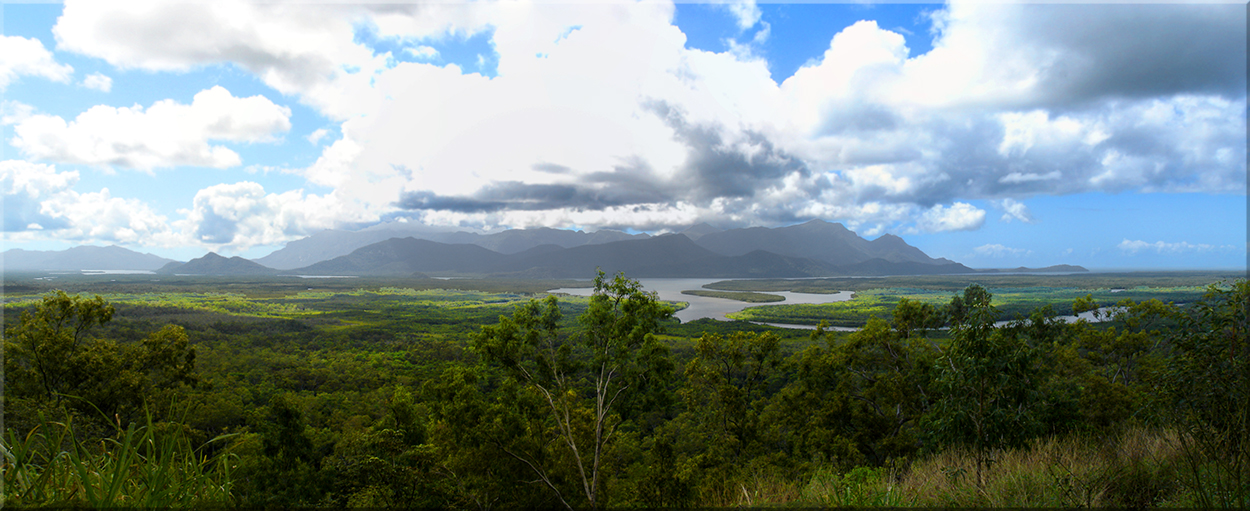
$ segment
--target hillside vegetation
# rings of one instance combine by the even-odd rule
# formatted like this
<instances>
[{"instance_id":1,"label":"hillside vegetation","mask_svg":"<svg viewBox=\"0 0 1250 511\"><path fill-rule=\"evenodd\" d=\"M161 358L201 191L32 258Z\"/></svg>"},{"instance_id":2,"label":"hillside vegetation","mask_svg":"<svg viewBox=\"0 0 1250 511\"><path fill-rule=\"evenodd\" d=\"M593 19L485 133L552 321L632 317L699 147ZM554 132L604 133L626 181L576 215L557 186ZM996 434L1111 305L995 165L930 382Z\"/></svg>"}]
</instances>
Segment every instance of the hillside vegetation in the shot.
<instances>
[{"instance_id":1,"label":"hillside vegetation","mask_svg":"<svg viewBox=\"0 0 1250 511\"><path fill-rule=\"evenodd\" d=\"M1247 330L1250 283L1224 280L1194 288L1193 276L1165 276L1100 290L1059 275L1048 293L1012 275L980 283L919 276L857 289L858 332L784 330L741 322L675 322L671 308L623 276L599 275L590 298L546 296L530 282L456 281L411 280L234 278L25 281L4 307L4 506L109 507L642 507L803 506L1086 507L1250 507L1250 343ZM1111 307L1104 322L1062 322L1056 314ZM773 291L796 283L752 281Z\"/></svg>"}]
</instances>

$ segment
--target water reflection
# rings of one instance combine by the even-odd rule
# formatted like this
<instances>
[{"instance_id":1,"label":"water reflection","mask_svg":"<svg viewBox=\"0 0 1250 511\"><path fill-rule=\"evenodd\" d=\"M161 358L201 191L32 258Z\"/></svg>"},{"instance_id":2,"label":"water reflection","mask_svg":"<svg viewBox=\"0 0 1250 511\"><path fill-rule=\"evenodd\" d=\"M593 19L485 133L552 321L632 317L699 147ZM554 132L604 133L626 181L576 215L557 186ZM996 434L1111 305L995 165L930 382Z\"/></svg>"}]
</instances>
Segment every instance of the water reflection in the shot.
<instances>
[{"instance_id":1,"label":"water reflection","mask_svg":"<svg viewBox=\"0 0 1250 511\"><path fill-rule=\"evenodd\" d=\"M690 278L644 278L638 280L645 290L656 292L661 300L677 302L688 302L690 306L676 313L675 317L684 323L703 318L710 318L721 321L728 321L727 314L740 311L747 307L783 304L823 304L850 300L853 293L846 291L830 294L819 294L771 291L766 293L785 297L784 301L765 304L744 302L736 300L680 294L684 290L701 290L705 284L727 280L723 278L710 279ZM552 293L564 293L576 296L590 296L593 288L562 288L551 290Z\"/></svg>"}]
</instances>

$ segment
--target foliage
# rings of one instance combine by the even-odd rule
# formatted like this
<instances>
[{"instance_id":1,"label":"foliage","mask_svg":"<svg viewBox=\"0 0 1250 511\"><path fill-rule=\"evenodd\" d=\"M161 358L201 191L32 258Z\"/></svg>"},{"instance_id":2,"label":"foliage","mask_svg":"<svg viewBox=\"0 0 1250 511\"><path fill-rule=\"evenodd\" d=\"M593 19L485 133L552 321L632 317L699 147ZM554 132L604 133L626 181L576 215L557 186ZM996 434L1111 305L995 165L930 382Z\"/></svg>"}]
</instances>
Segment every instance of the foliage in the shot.
<instances>
[{"instance_id":1,"label":"foliage","mask_svg":"<svg viewBox=\"0 0 1250 511\"><path fill-rule=\"evenodd\" d=\"M709 455L718 464L729 466L739 464L750 455L761 455L762 431L761 416L771 394L769 385L782 361L779 350L779 338L771 333L755 334L739 332L724 338L716 334L706 334L699 339L696 349L697 356L685 366L686 387L680 391L687 408L705 434Z\"/></svg>"},{"instance_id":2,"label":"foliage","mask_svg":"<svg viewBox=\"0 0 1250 511\"><path fill-rule=\"evenodd\" d=\"M1250 282L1243 280L1224 288L1211 284L1203 300L1177 313L1182 328L1175 330L1169 339L1175 352L1170 359L1167 381L1175 423L1183 429L1179 439L1186 457L1186 480L1202 507L1250 508L1250 313Z\"/></svg>"},{"instance_id":3,"label":"foliage","mask_svg":"<svg viewBox=\"0 0 1250 511\"><path fill-rule=\"evenodd\" d=\"M92 284L113 294L9 298L6 328L6 502L12 506L163 503L159 484L185 489L168 506L530 508L563 505L578 507L671 507L787 504L891 506L1129 507L1245 505L1245 438L1246 283L1193 289L1197 274L1158 274L1139 279L1121 275L915 277L798 281L815 288L856 289L857 331L801 330L708 320L679 324L628 279L600 276L597 296L530 299L520 289L470 290L461 282L209 278L154 282L152 276ZM58 390L49 394L34 361L36 352L76 370L51 379ZM1062 322L1060 313L1099 310L1097 321ZM109 321L89 320L74 345L73 325L112 309ZM60 308L43 301L69 303L60 331L54 327ZM148 427L122 428L147 416Z\"/></svg>"},{"instance_id":4,"label":"foliage","mask_svg":"<svg viewBox=\"0 0 1250 511\"><path fill-rule=\"evenodd\" d=\"M580 484L578 488L592 509L602 503L602 474L607 448L622 420L621 411L630 409L625 401L635 395L648 392L664 376L667 364L667 349L656 341L653 333L659 330L659 322L673 313L651 293L644 292L639 284L619 274L609 282L601 270L595 281L589 309L577 319L582 328L576 343L561 337L558 328L561 317L557 299L552 295L541 303L535 300L517 310L511 318L501 316L498 325L484 327L475 340L475 348L486 362L501 367L513 379L539 395L549 410L553 435L564 448ZM505 448L504 452L528 465L537 477L553 491L564 506L572 508L569 495L561 489L551 467L538 455Z\"/></svg>"},{"instance_id":5,"label":"foliage","mask_svg":"<svg viewBox=\"0 0 1250 511\"><path fill-rule=\"evenodd\" d=\"M683 290L682 294L706 297L719 298L741 301L743 302L756 303L779 302L785 300L784 296L763 293L749 292L732 292L701 290Z\"/></svg>"},{"instance_id":6,"label":"foliage","mask_svg":"<svg viewBox=\"0 0 1250 511\"><path fill-rule=\"evenodd\" d=\"M76 438L71 418L60 422L44 420L22 437L10 429L3 443L3 505L20 507L63 506L156 508L200 506L229 506L234 504L232 489L234 456L226 452L208 458L202 454L203 449L194 449L179 429L156 423L148 416L147 425L138 427L132 423L123 430L118 423L115 435L96 441ZM224 442L229 437L219 437L212 442Z\"/></svg>"},{"instance_id":7,"label":"foliage","mask_svg":"<svg viewBox=\"0 0 1250 511\"><path fill-rule=\"evenodd\" d=\"M138 344L122 344L90 336L91 332L112 319L116 309L97 295L90 299L57 291L44 297L32 311L22 311L18 323L5 332L5 403L9 410L26 419L17 421L21 429L31 428L35 411L49 407L70 406L91 417L93 408L101 409L107 418L116 414L129 421L137 418L147 401L163 409L171 403L172 391L184 385L194 386L198 380L195 370L195 353L183 328L173 325L168 325L142 339Z\"/></svg>"},{"instance_id":8,"label":"foliage","mask_svg":"<svg viewBox=\"0 0 1250 511\"><path fill-rule=\"evenodd\" d=\"M935 368L935 403L926 418L927 426L934 438L942 445L969 445L975 453L977 484L981 486L995 450L1020 445L1038 432L1039 427L1034 406L1038 400L1039 373L1036 351L1012 332L994 327L998 312L990 303L991 295L985 288L974 284L952 299L948 312L952 323L951 341L939 356Z\"/></svg>"}]
</instances>

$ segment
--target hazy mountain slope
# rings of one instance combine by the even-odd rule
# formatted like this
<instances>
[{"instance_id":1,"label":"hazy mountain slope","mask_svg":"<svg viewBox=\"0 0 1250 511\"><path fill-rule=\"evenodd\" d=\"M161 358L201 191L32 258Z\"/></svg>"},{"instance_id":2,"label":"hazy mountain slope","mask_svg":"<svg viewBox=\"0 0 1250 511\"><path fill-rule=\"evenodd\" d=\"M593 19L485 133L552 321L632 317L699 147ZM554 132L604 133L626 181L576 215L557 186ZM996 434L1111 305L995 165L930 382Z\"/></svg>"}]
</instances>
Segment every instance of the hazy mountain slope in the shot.
<instances>
[{"instance_id":1,"label":"hazy mountain slope","mask_svg":"<svg viewBox=\"0 0 1250 511\"><path fill-rule=\"evenodd\" d=\"M517 254L492 268L492 273L569 278L592 278L597 267L610 274L622 271L632 277L654 276L639 273L638 269L660 265L685 263L717 255L695 244L687 237L680 235L667 235L642 239L635 239L595 245L584 245L557 251L535 254Z\"/></svg>"},{"instance_id":2,"label":"hazy mountain slope","mask_svg":"<svg viewBox=\"0 0 1250 511\"><path fill-rule=\"evenodd\" d=\"M449 272L478 273L502 261L505 256L476 245L466 244L448 244L408 237L410 238L393 238L360 248L347 255L286 272L295 274L322 275L405 275L417 272Z\"/></svg>"},{"instance_id":3,"label":"hazy mountain slope","mask_svg":"<svg viewBox=\"0 0 1250 511\"><path fill-rule=\"evenodd\" d=\"M115 246L100 247L96 246L80 246L60 251L31 251L20 249L13 249L3 252L0 256L5 271L37 271L48 270L67 271L90 270L157 270L173 260L146 253L142 253Z\"/></svg>"},{"instance_id":4,"label":"hazy mountain slope","mask_svg":"<svg viewBox=\"0 0 1250 511\"><path fill-rule=\"evenodd\" d=\"M286 270L304 267L312 264L348 254L359 248L388 239L400 236L396 231L386 230L360 231L324 230L298 240L291 241L283 248L254 261L272 268Z\"/></svg>"},{"instance_id":5,"label":"hazy mountain slope","mask_svg":"<svg viewBox=\"0 0 1250 511\"><path fill-rule=\"evenodd\" d=\"M404 223L392 222L357 231L325 230L289 243L284 247L255 261L273 268L287 270L306 267L318 262L349 254L357 249L388 239L409 237L449 244L471 244L504 254L519 253L537 246L552 245L568 248L589 244L599 244L631 239L642 239L650 237L646 234L632 235L619 231L606 229L590 233L549 228L508 230L488 235L460 231L454 232L430 232L411 227Z\"/></svg>"},{"instance_id":6,"label":"hazy mountain slope","mask_svg":"<svg viewBox=\"0 0 1250 511\"><path fill-rule=\"evenodd\" d=\"M723 232L723 230L710 225L706 223L698 223L679 232L685 235L693 240L697 240L701 237L705 235L719 232Z\"/></svg>"},{"instance_id":7,"label":"hazy mountain slope","mask_svg":"<svg viewBox=\"0 0 1250 511\"><path fill-rule=\"evenodd\" d=\"M699 236L696 243L718 254L730 256L743 255L756 250L763 250L789 257L806 258L838 264L850 264L870 259L868 242L840 224L814 220L803 224L773 229L758 227L709 233Z\"/></svg>"},{"instance_id":8,"label":"hazy mountain slope","mask_svg":"<svg viewBox=\"0 0 1250 511\"><path fill-rule=\"evenodd\" d=\"M277 274L276 270L238 256L227 258L210 251L205 256L182 263L172 262L161 268L157 273L166 274L201 275L256 275Z\"/></svg>"},{"instance_id":9,"label":"hazy mountain slope","mask_svg":"<svg viewBox=\"0 0 1250 511\"><path fill-rule=\"evenodd\" d=\"M908 244L900 237L890 234L885 234L867 243L866 253L874 258L880 258L888 261L899 262L915 262L927 264L942 264L949 261L933 259L919 249Z\"/></svg>"}]
</instances>

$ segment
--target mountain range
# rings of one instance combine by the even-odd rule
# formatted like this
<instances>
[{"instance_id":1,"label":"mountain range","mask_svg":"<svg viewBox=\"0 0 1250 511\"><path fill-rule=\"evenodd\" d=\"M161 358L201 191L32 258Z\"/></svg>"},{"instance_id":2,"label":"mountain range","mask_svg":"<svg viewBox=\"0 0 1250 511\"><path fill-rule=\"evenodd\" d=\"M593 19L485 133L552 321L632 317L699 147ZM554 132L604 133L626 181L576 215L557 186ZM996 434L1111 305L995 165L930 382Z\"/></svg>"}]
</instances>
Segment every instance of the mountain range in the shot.
<instances>
[{"instance_id":1,"label":"mountain range","mask_svg":"<svg viewBox=\"0 0 1250 511\"><path fill-rule=\"evenodd\" d=\"M388 222L357 231L327 230L290 242L283 248L255 261L273 269L286 270L301 268L322 261L349 254L355 250L387 239L411 237L448 244L467 244L476 245L503 254L515 254L543 245L553 245L563 248L570 248L590 244L599 244L632 239L644 239L650 236L644 233L633 235L620 231L605 229L593 233L549 228L527 229L514 229L485 235L460 231L456 232L432 232L400 222Z\"/></svg>"},{"instance_id":2,"label":"mountain range","mask_svg":"<svg viewBox=\"0 0 1250 511\"><path fill-rule=\"evenodd\" d=\"M490 276L516 278L590 278L597 268L610 273L625 272L629 277L708 278L779 278L976 273L972 268L941 258L935 259L890 233L869 241L837 223L815 220L802 224L778 228L749 228L724 230L702 223L678 233L655 236L604 230L593 233L554 229L510 230L488 235L460 232L429 232L397 222L356 231L327 230L289 243L286 247L254 261L238 257L227 258L214 253L183 263L162 259L159 264L151 262L152 255L130 252L147 266L126 269L154 269L163 274L246 275L378 275L408 276L429 274ZM989 271L1085 271L1079 267L1062 265L1038 270L1021 269ZM77 247L83 249L127 251L118 247ZM24 258L26 251L15 251Z\"/></svg>"},{"instance_id":3,"label":"mountain range","mask_svg":"<svg viewBox=\"0 0 1250 511\"><path fill-rule=\"evenodd\" d=\"M147 253L141 253L115 246L100 247L96 246L79 246L60 251L31 251L20 249L11 249L0 253L0 263L5 271L69 271L92 270L156 270L175 261Z\"/></svg>"}]
</instances>

